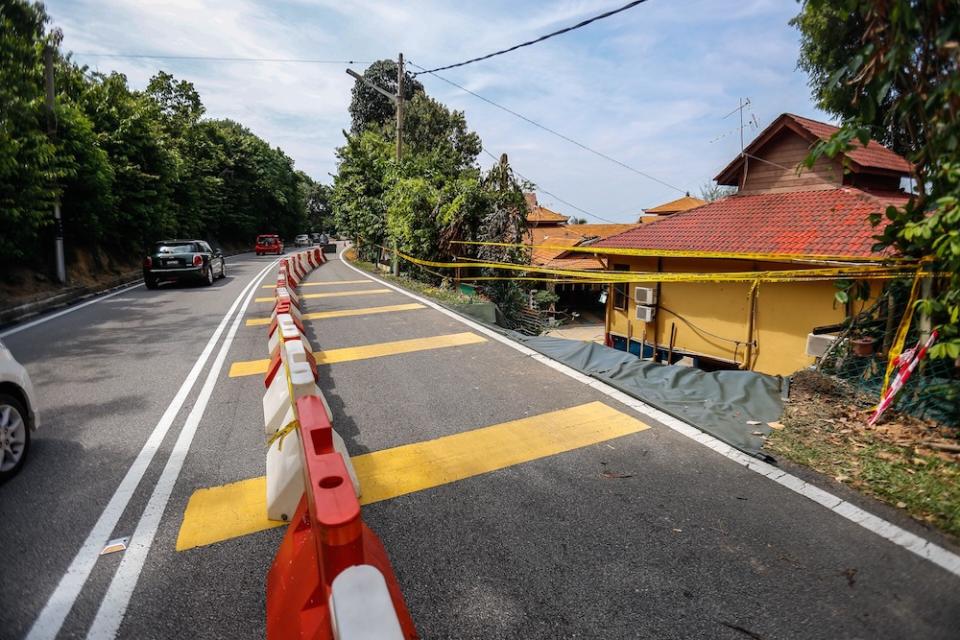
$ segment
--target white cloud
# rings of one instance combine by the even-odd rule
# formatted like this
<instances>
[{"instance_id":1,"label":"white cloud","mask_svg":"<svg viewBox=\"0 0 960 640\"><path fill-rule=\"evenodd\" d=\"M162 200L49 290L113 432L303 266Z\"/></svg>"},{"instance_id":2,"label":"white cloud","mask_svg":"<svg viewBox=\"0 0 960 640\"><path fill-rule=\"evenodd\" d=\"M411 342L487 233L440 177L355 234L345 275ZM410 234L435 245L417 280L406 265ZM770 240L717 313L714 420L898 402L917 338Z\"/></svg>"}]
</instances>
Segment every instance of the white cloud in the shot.
<instances>
[{"instance_id":1,"label":"white cloud","mask_svg":"<svg viewBox=\"0 0 960 640\"><path fill-rule=\"evenodd\" d=\"M737 125L736 118L721 119L744 96L750 96L762 125L784 110L819 117L810 101L805 76L795 70L797 35L786 23L798 9L794 3L764 0L717 4L714 0L649 2L575 32L486 61L443 72L444 76L530 118L681 188L696 191L739 150L739 136L709 142ZM79 52L138 53L196 56L375 60L403 51L416 64L437 66L463 60L527 40L616 6L607 0L567 0L546 6L531 0L492 0L482 3L452 3L436 0L402 3L386 0L171 0L48 0L48 10L65 34L65 47ZM127 74L133 87L142 87L160 67L197 85L210 116L236 119L293 157L300 169L325 182L335 169L334 148L342 143L341 130L349 127L348 107L352 82L341 65L104 58L80 57L80 61L104 71L116 69ZM521 173L541 183L562 198L605 217L629 220L638 210L675 197L676 192L593 155L431 77L420 76L429 93L453 108L463 110L491 153L507 152Z\"/></svg>"}]
</instances>

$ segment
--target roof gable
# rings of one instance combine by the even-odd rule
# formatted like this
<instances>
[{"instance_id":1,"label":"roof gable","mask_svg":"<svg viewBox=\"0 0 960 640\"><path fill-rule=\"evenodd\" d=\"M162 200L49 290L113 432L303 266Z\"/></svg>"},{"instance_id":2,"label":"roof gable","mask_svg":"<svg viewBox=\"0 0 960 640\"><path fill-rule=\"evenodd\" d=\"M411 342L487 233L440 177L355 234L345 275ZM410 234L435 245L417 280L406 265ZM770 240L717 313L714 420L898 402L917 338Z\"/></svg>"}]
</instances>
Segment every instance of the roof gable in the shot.
<instances>
[{"instance_id":1,"label":"roof gable","mask_svg":"<svg viewBox=\"0 0 960 640\"><path fill-rule=\"evenodd\" d=\"M807 141L811 146L822 140L828 140L839 128L835 126L784 112L760 134L714 178L721 185L739 186L739 179L746 156L762 157L764 148L773 140L786 132L791 132ZM912 170L911 164L898 154L874 140L870 140L865 147L858 140L852 143L854 148L844 154L850 162L850 169L855 172L864 173L877 173L885 175L909 175Z\"/></svg>"}]
</instances>

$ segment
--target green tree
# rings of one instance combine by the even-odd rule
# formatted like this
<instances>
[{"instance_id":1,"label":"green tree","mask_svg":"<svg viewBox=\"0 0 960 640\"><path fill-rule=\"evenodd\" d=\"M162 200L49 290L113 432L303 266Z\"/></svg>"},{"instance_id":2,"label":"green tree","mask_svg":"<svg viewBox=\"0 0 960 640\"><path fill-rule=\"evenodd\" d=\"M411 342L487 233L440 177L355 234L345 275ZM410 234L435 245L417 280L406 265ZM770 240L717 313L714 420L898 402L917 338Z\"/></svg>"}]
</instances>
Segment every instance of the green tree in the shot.
<instances>
[{"instance_id":1,"label":"green tree","mask_svg":"<svg viewBox=\"0 0 960 640\"><path fill-rule=\"evenodd\" d=\"M335 222L333 216L332 198L333 194L333 186L314 182L304 175L306 187L306 212L309 228L316 232L324 232L329 233L336 230Z\"/></svg>"},{"instance_id":2,"label":"green tree","mask_svg":"<svg viewBox=\"0 0 960 640\"><path fill-rule=\"evenodd\" d=\"M377 131L367 130L357 134L344 133L347 144L337 149L338 171L334 181L332 201L336 226L340 233L346 234L355 241L362 258L368 260L375 260L379 254L379 248L386 240L386 207L383 194L389 187L387 178L393 162L394 147Z\"/></svg>"},{"instance_id":3,"label":"green tree","mask_svg":"<svg viewBox=\"0 0 960 640\"><path fill-rule=\"evenodd\" d=\"M11 261L36 252L38 232L52 221L52 207L58 193L57 180L59 172L56 166L54 141L48 134L44 108L43 63L43 46L56 44L58 33L46 34L46 25L49 19L42 6L22 0L3 0L0 4L0 255Z\"/></svg>"},{"instance_id":4,"label":"green tree","mask_svg":"<svg viewBox=\"0 0 960 640\"><path fill-rule=\"evenodd\" d=\"M354 84L349 111L352 120L351 133L358 134L369 126L380 126L395 120L396 115L395 104L388 98L357 79ZM398 66L396 61L384 59L372 63L362 74L365 79L377 86L393 94L397 93ZM404 99L409 101L418 93L424 92L422 84L406 73L404 83Z\"/></svg>"},{"instance_id":5,"label":"green tree","mask_svg":"<svg viewBox=\"0 0 960 640\"><path fill-rule=\"evenodd\" d=\"M921 311L933 317L942 337L930 352L932 357L960 358L960 151L960 14L955 3L932 0L845 0L839 1L807 0L795 22L808 42L801 51L801 67L812 69L811 82L822 105L846 116L843 127L831 140L818 146L807 162L822 154L836 155L850 148L854 139L864 144L880 129L879 139L891 141L912 161L917 194L905 207L888 207L885 214L888 221L878 237L878 248L892 246L904 255L924 260L932 271L940 273L933 296L919 302ZM809 27L836 13L843 19L832 29L848 32L842 52L827 56L826 48L836 46L830 26ZM848 108L833 102L844 95ZM883 216L877 213L871 220L878 225Z\"/></svg>"},{"instance_id":6,"label":"green tree","mask_svg":"<svg viewBox=\"0 0 960 640\"><path fill-rule=\"evenodd\" d=\"M507 155L503 154L500 159L483 178L481 184L489 207L478 230L477 239L483 242L511 244L522 244L526 241L528 206L523 192L529 187L518 180L509 165ZM525 305L525 298L522 287L515 280L492 281L484 290L509 320L514 320ZM530 250L525 248L483 245L478 248L477 257L486 261L519 264L530 264ZM493 269L485 269L482 273L486 276L502 275Z\"/></svg>"}]
</instances>

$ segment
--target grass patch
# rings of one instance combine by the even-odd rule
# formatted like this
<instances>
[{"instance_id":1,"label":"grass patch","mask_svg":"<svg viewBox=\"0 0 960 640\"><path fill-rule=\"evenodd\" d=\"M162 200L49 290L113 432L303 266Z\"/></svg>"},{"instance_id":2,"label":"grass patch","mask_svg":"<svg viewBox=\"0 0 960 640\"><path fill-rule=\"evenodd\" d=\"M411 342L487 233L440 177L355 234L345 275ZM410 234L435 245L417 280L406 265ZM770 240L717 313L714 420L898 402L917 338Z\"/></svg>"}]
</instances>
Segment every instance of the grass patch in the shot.
<instances>
[{"instance_id":1,"label":"grass patch","mask_svg":"<svg viewBox=\"0 0 960 640\"><path fill-rule=\"evenodd\" d=\"M372 274L384 280L413 292L424 296L442 304L451 305L459 305L485 303L489 301L481 296L469 296L452 288L438 287L420 281L404 275L394 276L379 269L373 263L356 259L356 251L352 248L345 251L344 258L359 268Z\"/></svg>"},{"instance_id":2,"label":"grass patch","mask_svg":"<svg viewBox=\"0 0 960 640\"><path fill-rule=\"evenodd\" d=\"M814 372L805 371L794 375L791 393L781 423L784 428L773 430L764 447L775 454L808 467L904 510L917 520L935 526L954 540L960 540L960 455L937 448L956 445L956 432L941 425L894 413L872 428L866 424L873 410L871 399L857 395L843 383Z\"/></svg>"}]
</instances>

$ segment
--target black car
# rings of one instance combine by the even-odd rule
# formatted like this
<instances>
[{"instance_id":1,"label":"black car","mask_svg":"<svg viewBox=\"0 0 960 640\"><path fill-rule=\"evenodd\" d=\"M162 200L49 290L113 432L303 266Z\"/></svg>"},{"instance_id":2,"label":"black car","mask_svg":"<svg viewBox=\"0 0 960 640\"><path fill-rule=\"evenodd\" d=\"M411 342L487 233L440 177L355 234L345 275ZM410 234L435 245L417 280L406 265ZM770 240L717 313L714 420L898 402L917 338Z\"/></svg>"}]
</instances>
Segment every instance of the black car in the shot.
<instances>
[{"instance_id":1,"label":"black car","mask_svg":"<svg viewBox=\"0 0 960 640\"><path fill-rule=\"evenodd\" d=\"M225 261L220 249L212 249L208 243L200 240L162 240L155 243L150 254L143 260L143 274L146 287L153 290L163 281L201 281L210 286L215 279L225 277Z\"/></svg>"}]
</instances>

